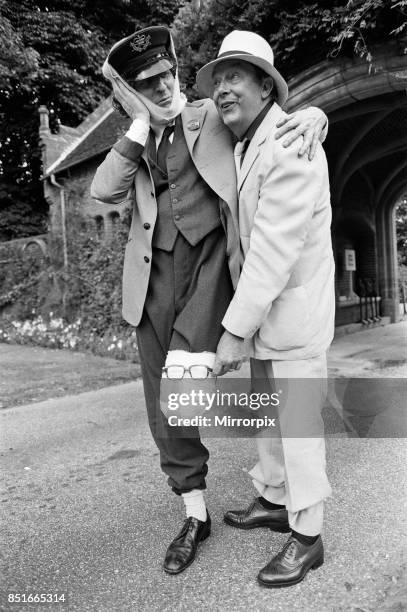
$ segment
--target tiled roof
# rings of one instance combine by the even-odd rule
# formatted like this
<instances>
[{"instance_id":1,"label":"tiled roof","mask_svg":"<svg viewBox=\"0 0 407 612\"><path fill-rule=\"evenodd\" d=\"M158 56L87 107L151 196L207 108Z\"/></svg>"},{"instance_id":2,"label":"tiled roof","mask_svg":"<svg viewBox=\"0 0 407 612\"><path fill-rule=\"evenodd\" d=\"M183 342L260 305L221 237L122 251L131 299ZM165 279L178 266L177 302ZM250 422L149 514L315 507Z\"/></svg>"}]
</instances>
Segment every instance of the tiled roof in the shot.
<instances>
[{"instance_id":1,"label":"tiled roof","mask_svg":"<svg viewBox=\"0 0 407 612\"><path fill-rule=\"evenodd\" d=\"M78 141L78 145L73 147L69 154L53 169L51 173L56 174L66 169L79 164L105 152L110 149L129 127L130 120L122 116L117 112L113 112L106 117L95 129L91 129L88 134Z\"/></svg>"}]
</instances>

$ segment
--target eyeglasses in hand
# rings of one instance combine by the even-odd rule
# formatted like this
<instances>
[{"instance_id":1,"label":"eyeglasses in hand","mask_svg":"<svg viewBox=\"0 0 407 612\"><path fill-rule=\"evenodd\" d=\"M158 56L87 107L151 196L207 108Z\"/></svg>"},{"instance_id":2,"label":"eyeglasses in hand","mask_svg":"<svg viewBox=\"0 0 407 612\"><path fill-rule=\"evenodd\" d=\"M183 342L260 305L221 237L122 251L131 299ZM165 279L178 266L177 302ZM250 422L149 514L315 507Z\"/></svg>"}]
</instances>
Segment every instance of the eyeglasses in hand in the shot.
<instances>
[{"instance_id":1,"label":"eyeglasses in hand","mask_svg":"<svg viewBox=\"0 0 407 612\"><path fill-rule=\"evenodd\" d=\"M172 365L165 367L161 370L166 373L168 379L180 379L184 378L184 375L187 371L192 379L205 379L209 377L213 370L209 366L197 364L187 367L180 365Z\"/></svg>"}]
</instances>

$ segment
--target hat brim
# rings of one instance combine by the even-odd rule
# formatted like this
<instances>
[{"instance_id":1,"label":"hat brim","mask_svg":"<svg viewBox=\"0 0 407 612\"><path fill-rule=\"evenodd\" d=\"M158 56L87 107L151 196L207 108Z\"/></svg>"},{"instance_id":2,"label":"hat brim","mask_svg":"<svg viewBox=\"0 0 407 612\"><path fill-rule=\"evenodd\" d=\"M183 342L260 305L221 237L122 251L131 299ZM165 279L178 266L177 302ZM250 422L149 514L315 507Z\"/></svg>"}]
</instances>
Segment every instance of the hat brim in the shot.
<instances>
[{"instance_id":1,"label":"hat brim","mask_svg":"<svg viewBox=\"0 0 407 612\"><path fill-rule=\"evenodd\" d=\"M268 61L256 56L250 54L237 52L235 53L229 53L219 57L205 65L197 72L196 81L200 95L211 98L213 94L212 75L215 67L222 62L239 60L248 62L262 69L266 74L270 75L273 79L277 95L276 100L279 105L283 105L286 101L288 97L288 87L286 81L276 69Z\"/></svg>"},{"instance_id":2,"label":"hat brim","mask_svg":"<svg viewBox=\"0 0 407 612\"><path fill-rule=\"evenodd\" d=\"M174 68L174 64L170 60L166 59L160 59L137 74L134 80L136 82L155 76L161 73L166 72L171 69Z\"/></svg>"}]
</instances>

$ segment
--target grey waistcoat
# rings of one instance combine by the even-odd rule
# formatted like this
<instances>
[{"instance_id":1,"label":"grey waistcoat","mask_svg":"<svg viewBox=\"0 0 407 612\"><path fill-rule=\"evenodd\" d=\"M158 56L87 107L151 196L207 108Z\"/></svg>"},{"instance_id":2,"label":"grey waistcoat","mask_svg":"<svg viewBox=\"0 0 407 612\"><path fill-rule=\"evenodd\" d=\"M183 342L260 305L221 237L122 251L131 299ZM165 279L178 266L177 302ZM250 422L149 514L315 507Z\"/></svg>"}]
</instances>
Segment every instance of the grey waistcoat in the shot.
<instances>
[{"instance_id":1,"label":"grey waistcoat","mask_svg":"<svg viewBox=\"0 0 407 612\"><path fill-rule=\"evenodd\" d=\"M157 196L158 213L152 240L153 247L172 252L178 231L182 233L185 239L193 246L214 229L221 224L219 208L219 198L204 181L199 174L190 156L183 132L181 117L179 116L176 121L173 141L169 148L167 159L167 171L168 179L152 165L151 170L153 175Z\"/></svg>"}]
</instances>

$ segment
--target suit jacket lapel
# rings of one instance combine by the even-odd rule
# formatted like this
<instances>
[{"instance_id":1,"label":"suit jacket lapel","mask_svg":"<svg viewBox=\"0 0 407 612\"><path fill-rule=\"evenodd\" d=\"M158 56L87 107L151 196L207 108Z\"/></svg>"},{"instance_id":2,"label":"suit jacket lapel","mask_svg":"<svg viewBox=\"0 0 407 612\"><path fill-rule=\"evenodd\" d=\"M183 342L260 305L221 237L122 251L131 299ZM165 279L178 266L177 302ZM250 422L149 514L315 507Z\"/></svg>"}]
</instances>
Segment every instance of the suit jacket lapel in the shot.
<instances>
[{"instance_id":1,"label":"suit jacket lapel","mask_svg":"<svg viewBox=\"0 0 407 612\"><path fill-rule=\"evenodd\" d=\"M232 144L232 137L229 131L219 121L219 129L205 129L206 108L187 105L182 114L182 119L185 138L193 161L203 179L220 198L227 202L235 216L237 207L236 174L234 163Z\"/></svg>"},{"instance_id":2,"label":"suit jacket lapel","mask_svg":"<svg viewBox=\"0 0 407 612\"><path fill-rule=\"evenodd\" d=\"M196 141L201 132L206 114L206 110L199 107L187 105L181 115L185 139L189 150L192 156L193 149Z\"/></svg>"},{"instance_id":3,"label":"suit jacket lapel","mask_svg":"<svg viewBox=\"0 0 407 612\"><path fill-rule=\"evenodd\" d=\"M200 108L187 105L185 108L181 116L185 138L191 155L192 153L195 142L200 134L206 113ZM144 149L141 157L148 163L148 155L150 139L153 138L151 129Z\"/></svg>"},{"instance_id":4,"label":"suit jacket lapel","mask_svg":"<svg viewBox=\"0 0 407 612\"><path fill-rule=\"evenodd\" d=\"M260 149L270 132L273 126L281 115L281 108L276 104L274 104L269 111L255 133L249 145L241 167L238 179L238 191L239 193L250 170L260 153Z\"/></svg>"},{"instance_id":5,"label":"suit jacket lapel","mask_svg":"<svg viewBox=\"0 0 407 612\"><path fill-rule=\"evenodd\" d=\"M259 148L262 142L264 142L264 137L260 142L257 136L259 130L257 130L255 135L250 143L248 147L239 172L238 177L238 183L237 188L239 192L247 176L249 171L259 154Z\"/></svg>"}]
</instances>

